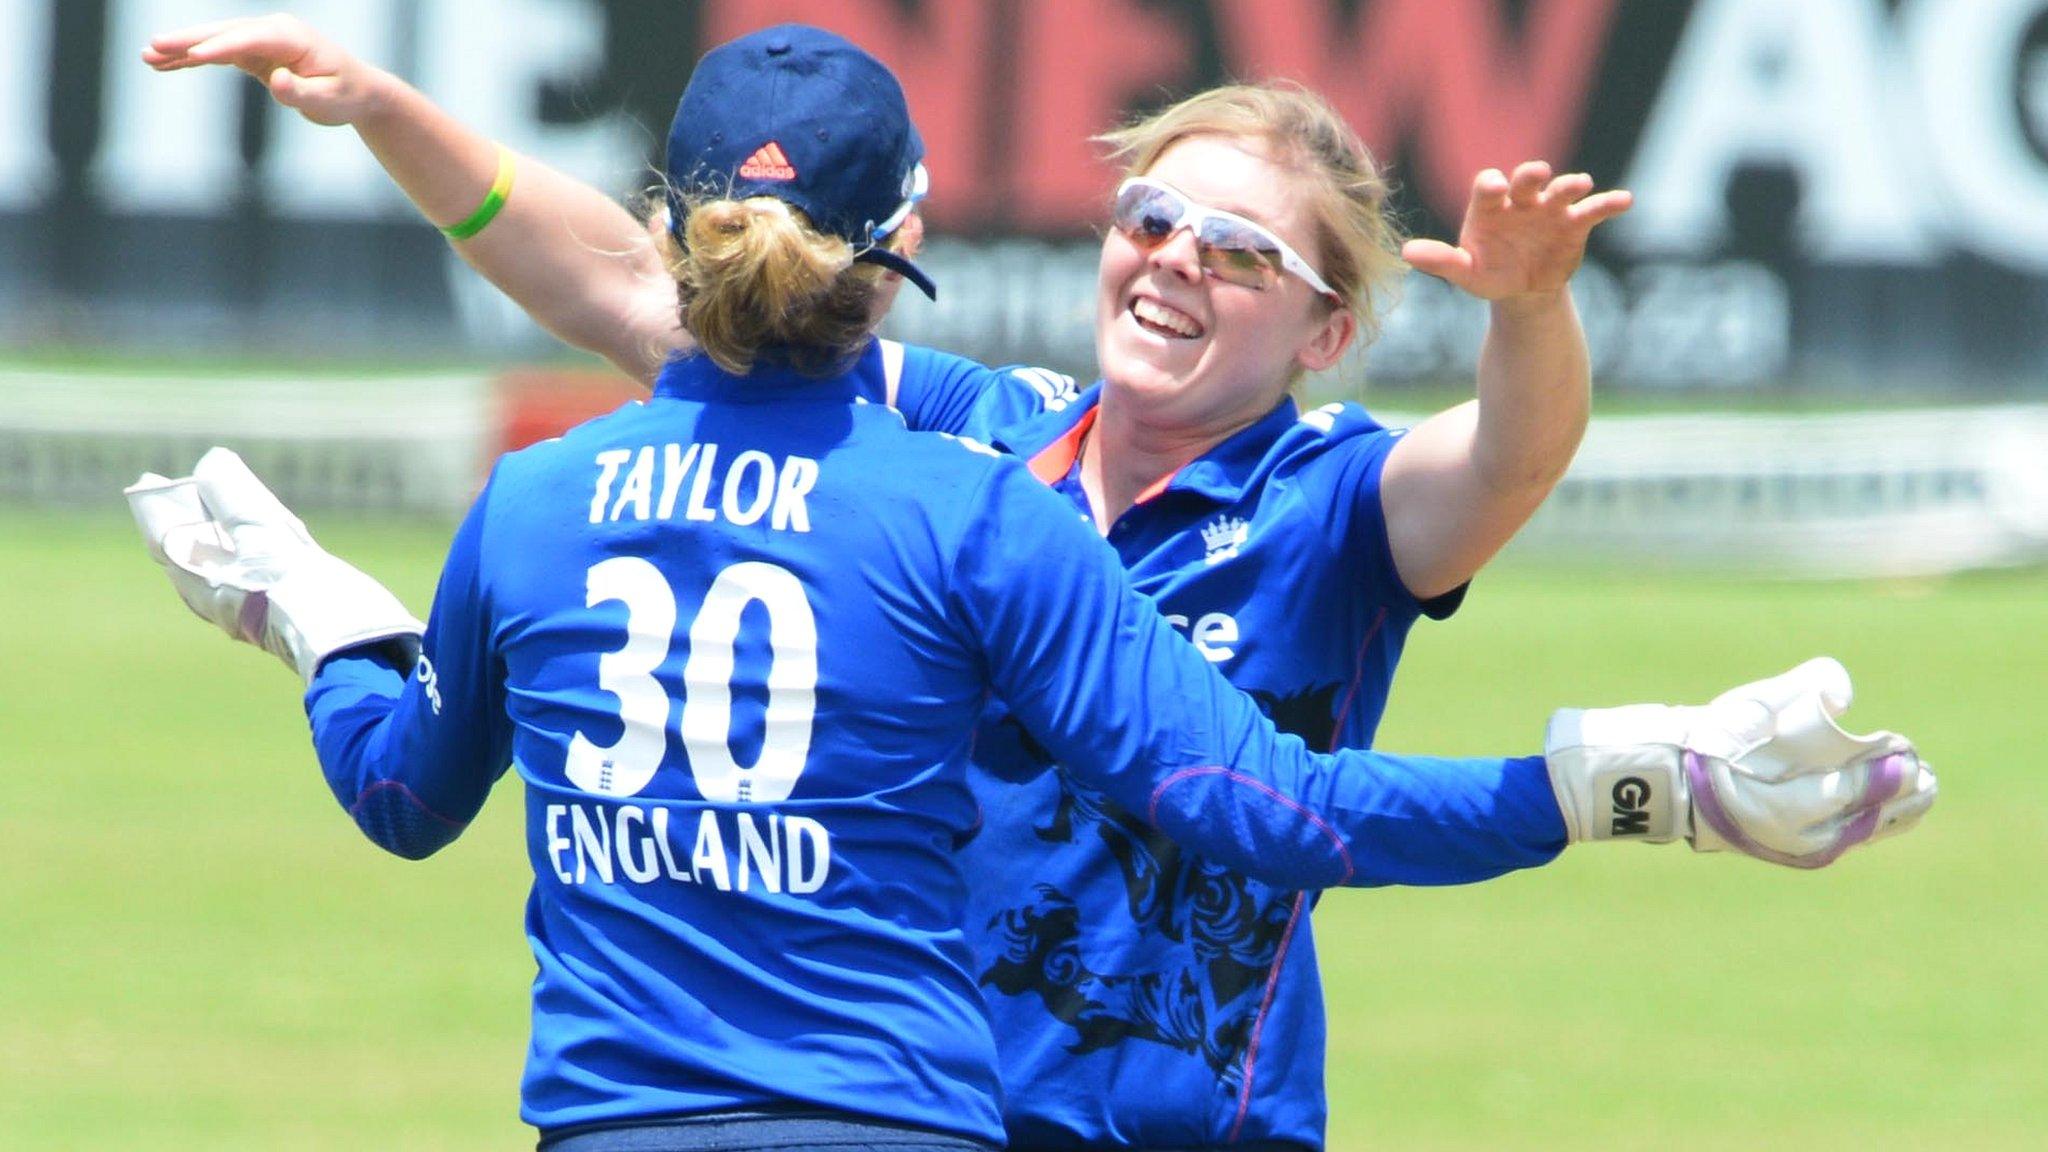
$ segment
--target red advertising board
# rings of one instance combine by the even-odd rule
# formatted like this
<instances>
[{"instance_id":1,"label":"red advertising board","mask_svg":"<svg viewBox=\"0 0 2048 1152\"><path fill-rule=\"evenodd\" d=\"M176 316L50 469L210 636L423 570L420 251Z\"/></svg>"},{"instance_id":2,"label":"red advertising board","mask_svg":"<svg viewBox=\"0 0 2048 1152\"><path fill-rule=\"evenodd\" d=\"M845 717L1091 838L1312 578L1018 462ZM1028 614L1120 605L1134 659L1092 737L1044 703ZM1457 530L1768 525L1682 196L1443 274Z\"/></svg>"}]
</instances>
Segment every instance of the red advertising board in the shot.
<instances>
[{"instance_id":1,"label":"red advertising board","mask_svg":"<svg viewBox=\"0 0 2048 1152\"><path fill-rule=\"evenodd\" d=\"M1230 79L1289 79L1327 95L1393 171L1403 224L1418 234L1453 235L1474 173L1536 157L1636 192L1636 210L1600 230L1577 288L1604 381L1646 387L2048 391L2048 0L1086 0L302 0L284 5L403 74L474 126L619 193L640 185L691 63L709 44L784 19L825 24L871 48L901 75L930 153L935 260L949 285L939 304L899 307L899 332L991 359L1044 361L1085 374L1089 251L1111 181L1093 135L1184 94ZM0 345L83 339L165 345L472 350L531 355L546 349L424 231L351 134L307 127L234 75L152 76L129 53L157 27L221 14L205 0L26 0L0 7L0 36L30 48L0 84ZM1477 315L1471 302L1416 276L1362 371L1380 383L1469 373Z\"/></svg>"}]
</instances>

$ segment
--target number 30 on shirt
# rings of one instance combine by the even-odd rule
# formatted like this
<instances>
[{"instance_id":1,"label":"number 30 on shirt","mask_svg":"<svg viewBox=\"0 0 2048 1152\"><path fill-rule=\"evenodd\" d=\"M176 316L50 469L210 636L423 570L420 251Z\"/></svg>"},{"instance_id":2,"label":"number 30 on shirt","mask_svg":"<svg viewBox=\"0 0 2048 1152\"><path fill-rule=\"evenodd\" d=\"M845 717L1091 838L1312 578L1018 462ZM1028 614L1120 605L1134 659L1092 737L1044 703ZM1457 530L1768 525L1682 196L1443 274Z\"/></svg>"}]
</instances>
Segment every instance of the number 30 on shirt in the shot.
<instances>
[{"instance_id":1,"label":"number 30 on shirt","mask_svg":"<svg viewBox=\"0 0 2048 1152\"><path fill-rule=\"evenodd\" d=\"M816 705L817 633L814 613L802 584L785 568L751 560L727 567L714 579L689 629L690 655L684 666L680 734L694 783L705 800L724 803L775 802L787 799L804 768L810 745ZM586 581L586 606L617 600L627 609L625 646L599 657L599 687L618 698L623 731L616 743L601 746L579 731L572 738L564 768L571 783L587 791L614 796L635 796L650 783L666 751L671 698L653 673L666 658L679 614L674 591L658 568L639 557L612 557L589 568ZM757 600L767 610L771 656L763 744L755 764L743 768L733 756L730 745L735 647L743 610Z\"/></svg>"}]
</instances>

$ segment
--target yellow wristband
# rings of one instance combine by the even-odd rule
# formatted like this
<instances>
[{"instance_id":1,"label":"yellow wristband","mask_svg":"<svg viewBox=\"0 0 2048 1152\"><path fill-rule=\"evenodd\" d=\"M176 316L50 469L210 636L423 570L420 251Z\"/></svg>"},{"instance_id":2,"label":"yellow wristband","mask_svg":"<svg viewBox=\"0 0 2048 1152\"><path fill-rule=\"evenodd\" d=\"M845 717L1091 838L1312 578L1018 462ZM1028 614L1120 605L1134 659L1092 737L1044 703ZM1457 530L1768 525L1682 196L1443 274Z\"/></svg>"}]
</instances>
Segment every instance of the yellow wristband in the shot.
<instances>
[{"instance_id":1,"label":"yellow wristband","mask_svg":"<svg viewBox=\"0 0 2048 1152\"><path fill-rule=\"evenodd\" d=\"M500 144L498 148L499 166L494 180L483 200L469 217L457 224L439 229L451 240L466 240L480 233L496 216L505 205L512 187L515 170L514 152Z\"/></svg>"}]
</instances>

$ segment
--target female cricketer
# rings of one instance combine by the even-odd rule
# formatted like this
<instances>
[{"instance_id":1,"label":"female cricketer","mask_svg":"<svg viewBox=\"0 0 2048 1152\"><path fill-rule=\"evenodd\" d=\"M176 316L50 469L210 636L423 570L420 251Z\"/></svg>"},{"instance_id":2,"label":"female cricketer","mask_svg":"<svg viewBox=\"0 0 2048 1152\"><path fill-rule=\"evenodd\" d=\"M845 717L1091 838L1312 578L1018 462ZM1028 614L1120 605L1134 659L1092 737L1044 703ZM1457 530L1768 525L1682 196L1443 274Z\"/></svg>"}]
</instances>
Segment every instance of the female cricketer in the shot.
<instances>
[{"instance_id":1,"label":"female cricketer","mask_svg":"<svg viewBox=\"0 0 2048 1152\"><path fill-rule=\"evenodd\" d=\"M1526 518L1561 471L1584 423L1585 349L1563 288L1591 228L1627 202L1535 164L1480 177L1460 246L1410 244L1407 258L1495 301L1479 399L1404 434L1381 428L1354 405L1298 413L1286 391L1301 372L1333 364L1369 319L1373 293L1394 268L1382 183L1360 145L1319 100L1281 88L1236 88L1199 96L1114 139L1133 165L1112 204L1097 305L1103 384L1077 396L1044 372L998 372L926 349L862 340L850 394L895 405L912 427L985 434L1026 461L1051 498L1004 502L985 544L1017 586L1038 585L1050 534L1091 520L1197 662L1219 668L1283 725L1320 747L1368 746L1410 622L1452 609L1466 580ZM1012 1147L1317 1147L1322 1142L1321 1013L1306 914L1321 879L1264 875L1238 852L1181 853L1156 803L1090 777L1069 733L1034 700L1002 683L974 745L973 821L944 828L965 842L962 902L972 946L958 961L994 1017ZM1654 727L1664 712L1629 712L1657 770L1575 752L1611 738L1605 721L1554 725L1548 761L1373 761L1382 786L1458 815L1452 837L1425 821L1380 828L1372 860L1341 883L1452 883L1544 861L1570 838L1679 839L1811 866L1863 838L1909 825L1932 799L1933 779L1895 742L1839 744L1830 718L1847 694L1824 664L1737 694L1725 715L1799 715L1819 759L1796 763L1764 739L1692 739ZM684 276L681 296L628 214L541 166L521 162L517 195L506 196L514 160L294 22L271 18L159 38L149 56L160 68L235 63L317 121L353 124L430 218L445 222L460 251L558 332L657 382L653 411L716 354ZM730 483L740 458L680 433L613 447L611 487L579 491L592 525L672 523L684 495ZM921 165L892 167L894 199L864 219L894 240L863 252L914 282ZM692 82L669 138L670 188L689 187L690 141L745 110ZM787 134L753 137L733 173L775 196L807 178ZM759 516L773 518L782 483L804 490L807 515L827 490L780 445L760 449ZM740 664L721 656L712 674L640 698L651 713L682 697L685 746L719 764L739 758L717 739L691 744L690 700ZM538 893L586 839L566 798L560 827L534 829ZM853 593L776 552L814 598L821 654L828 606ZM553 539L511 513L492 512L462 537ZM637 779L647 754L588 761L595 780ZM1717 782L1747 787L1768 776L1770 803L1716 804ZM639 650L631 687L659 684L665 648ZM697 624L663 615L654 632L697 642ZM1859 773L1852 786L1810 787L1814 771ZM828 539L814 531L786 538L811 558ZM1176 788L1228 774L1186 764ZM480 507L504 505L509 461ZM581 649L601 660L607 639L584 632ZM923 673L889 685L915 696L929 681ZM1152 684L1119 681L1127 708ZM1761 775L1718 769L1760 755ZM628 598L592 584L591 607ZM661 1101L672 1112L712 1107L695 1099ZM927 498L947 487L909 468ZM870 553L855 546L838 560L866 567ZM724 646L741 626L726 621L711 635ZM840 115L828 127L857 133L861 120ZM704 532L723 522L706 494ZM852 427L890 419L874 404Z\"/></svg>"}]
</instances>

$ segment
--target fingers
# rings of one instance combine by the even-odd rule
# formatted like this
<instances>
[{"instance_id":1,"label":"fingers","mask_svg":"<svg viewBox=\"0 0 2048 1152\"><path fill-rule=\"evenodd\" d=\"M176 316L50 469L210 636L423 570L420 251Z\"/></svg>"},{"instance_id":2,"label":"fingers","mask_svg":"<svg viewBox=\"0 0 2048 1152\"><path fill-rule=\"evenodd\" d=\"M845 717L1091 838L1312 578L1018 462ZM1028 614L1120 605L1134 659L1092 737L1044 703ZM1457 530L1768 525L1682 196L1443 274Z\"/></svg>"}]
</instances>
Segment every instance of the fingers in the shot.
<instances>
[{"instance_id":1,"label":"fingers","mask_svg":"<svg viewBox=\"0 0 2048 1152\"><path fill-rule=\"evenodd\" d=\"M1709 772L1693 777L1695 810L1703 822L1730 847L1771 862L1807 869L1824 867L1858 845L1909 830L1931 808L1938 791L1934 775L1908 746L1902 751L1873 756L1833 772L1814 776L1798 776L1774 783L1760 783L1727 763L1711 763Z\"/></svg>"},{"instance_id":2,"label":"fingers","mask_svg":"<svg viewBox=\"0 0 2048 1152\"><path fill-rule=\"evenodd\" d=\"M167 561L165 538L176 529L198 523L205 523L209 518L198 493L195 480L188 477L173 480L154 473L145 473L124 491L130 510L153 558L162 563Z\"/></svg>"},{"instance_id":3,"label":"fingers","mask_svg":"<svg viewBox=\"0 0 2048 1152\"><path fill-rule=\"evenodd\" d=\"M142 62L161 73L200 67L204 62L192 60L180 54L174 55L163 53L150 48L145 48L141 55Z\"/></svg>"},{"instance_id":4,"label":"fingers","mask_svg":"<svg viewBox=\"0 0 2048 1152\"><path fill-rule=\"evenodd\" d=\"M1538 207L1542 205L1547 184L1551 181L1552 173L1549 164L1539 161L1529 161L1517 166L1509 182L1509 202L1518 207Z\"/></svg>"},{"instance_id":5,"label":"fingers","mask_svg":"<svg viewBox=\"0 0 2048 1152\"><path fill-rule=\"evenodd\" d=\"M1916 758L1913 779L1899 797L1885 804L1879 809L1876 825L1869 838L1872 842L1910 830L1932 807L1938 796L1938 782L1933 772Z\"/></svg>"},{"instance_id":6,"label":"fingers","mask_svg":"<svg viewBox=\"0 0 2048 1152\"><path fill-rule=\"evenodd\" d=\"M123 489L124 495L132 499L139 494L152 494L189 485L193 482L190 477L172 479L150 471L144 471L135 482Z\"/></svg>"},{"instance_id":7,"label":"fingers","mask_svg":"<svg viewBox=\"0 0 2048 1152\"><path fill-rule=\"evenodd\" d=\"M172 479L147 472L123 491L152 558L172 572L173 583L179 583L178 568L201 576L209 566L217 566L233 559L233 545L205 508L196 480L191 477ZM188 594L191 590L180 583L182 597L203 615L205 610Z\"/></svg>"},{"instance_id":8,"label":"fingers","mask_svg":"<svg viewBox=\"0 0 2048 1152\"><path fill-rule=\"evenodd\" d=\"M298 109L305 99L305 93L301 89L302 80L289 69L281 66L272 70L265 79L265 83L272 97L279 103L287 107Z\"/></svg>"},{"instance_id":9,"label":"fingers","mask_svg":"<svg viewBox=\"0 0 2048 1152\"><path fill-rule=\"evenodd\" d=\"M1788 709L1810 695L1818 696L1828 717L1839 717L1853 699L1853 688L1846 667L1831 657L1817 657L1808 660L1784 673L1737 687L1716 698L1715 703L1739 700L1755 700L1774 712Z\"/></svg>"},{"instance_id":10,"label":"fingers","mask_svg":"<svg viewBox=\"0 0 2048 1152\"><path fill-rule=\"evenodd\" d=\"M1751 760L1751 768L1766 776L1831 771L1864 751L1833 722L1853 696L1846 669L1830 658L1816 658L1774 677L1738 686L1714 698L1709 709L1738 741L1764 754Z\"/></svg>"},{"instance_id":11,"label":"fingers","mask_svg":"<svg viewBox=\"0 0 2048 1152\"><path fill-rule=\"evenodd\" d=\"M1611 190L1600 194L1585 197L1570 205L1567 213L1573 223L1589 229L1604 221L1620 215L1632 208L1633 194L1625 190Z\"/></svg>"},{"instance_id":12,"label":"fingers","mask_svg":"<svg viewBox=\"0 0 2048 1152\"><path fill-rule=\"evenodd\" d=\"M1546 209L1561 211L1591 192L1594 186L1591 176L1585 173L1554 174L1549 164L1538 159L1518 164L1509 175L1491 167L1475 176L1470 206L1473 210Z\"/></svg>"},{"instance_id":13,"label":"fingers","mask_svg":"<svg viewBox=\"0 0 2048 1152\"><path fill-rule=\"evenodd\" d=\"M203 456L193 471L200 497L214 518L229 530L251 525L287 529L306 539L302 523L263 483L232 450L215 446Z\"/></svg>"},{"instance_id":14,"label":"fingers","mask_svg":"<svg viewBox=\"0 0 2048 1152\"><path fill-rule=\"evenodd\" d=\"M298 110L325 94L331 95L338 86L333 77L301 77L286 67L281 66L272 70L265 79L266 86L275 100L285 106Z\"/></svg>"},{"instance_id":15,"label":"fingers","mask_svg":"<svg viewBox=\"0 0 2048 1152\"><path fill-rule=\"evenodd\" d=\"M1405 242L1401 254L1404 261L1419 271L1444 279L1454 281L1473 270L1472 255L1463 249L1440 241L1428 239L1416 239Z\"/></svg>"},{"instance_id":16,"label":"fingers","mask_svg":"<svg viewBox=\"0 0 2048 1152\"><path fill-rule=\"evenodd\" d=\"M296 64L311 55L317 43L310 29L295 18L282 14L250 19L223 21L153 38L142 59L162 72L211 64L233 65L261 78L278 66Z\"/></svg>"},{"instance_id":17,"label":"fingers","mask_svg":"<svg viewBox=\"0 0 2048 1152\"><path fill-rule=\"evenodd\" d=\"M158 60L168 61L183 58L190 48L238 24L246 22L243 17L209 22L153 36L143 53L144 61L159 67ZM189 67L198 62L188 62L177 66Z\"/></svg>"},{"instance_id":18,"label":"fingers","mask_svg":"<svg viewBox=\"0 0 2048 1152\"><path fill-rule=\"evenodd\" d=\"M1567 219L1572 223L1588 229L1629 209L1633 194L1621 189L1594 194L1595 182L1589 173L1579 172L1554 175L1550 165L1542 161L1527 161L1515 167L1511 176L1491 167L1476 175L1467 212L1481 213L1517 209L1550 211Z\"/></svg>"},{"instance_id":19,"label":"fingers","mask_svg":"<svg viewBox=\"0 0 2048 1152\"><path fill-rule=\"evenodd\" d=\"M1508 207L1512 185L1507 176L1498 169L1489 168L1478 173L1474 180L1468 203L1467 216L1483 215L1504 210Z\"/></svg>"},{"instance_id":20,"label":"fingers","mask_svg":"<svg viewBox=\"0 0 2048 1152\"><path fill-rule=\"evenodd\" d=\"M336 126L349 123L360 106L359 94L352 82L337 75L300 75L281 67L271 73L266 82L272 97L282 105L297 111L312 123L327 126Z\"/></svg>"},{"instance_id":21,"label":"fingers","mask_svg":"<svg viewBox=\"0 0 2048 1152\"><path fill-rule=\"evenodd\" d=\"M309 46L297 26L280 20L263 20L224 30L191 48L187 53L197 59L226 60L250 56L282 60L295 58L305 53Z\"/></svg>"},{"instance_id":22,"label":"fingers","mask_svg":"<svg viewBox=\"0 0 2048 1152\"><path fill-rule=\"evenodd\" d=\"M1583 172L1556 174L1548 163L1534 159L1515 166L1511 174L1496 168L1483 169L1474 177L1456 248L1435 241L1416 241L1404 247L1403 256L1412 267L1438 277L1479 298L1498 301L1509 297L1554 293L1563 289L1583 259L1591 228L1627 210L1633 201L1629 193L1619 190L1595 193L1593 177Z\"/></svg>"},{"instance_id":23,"label":"fingers","mask_svg":"<svg viewBox=\"0 0 2048 1152\"><path fill-rule=\"evenodd\" d=\"M1797 700L1803 689L1799 679L1799 669L1778 676L1741 685L1717 695L1707 708L1732 739L1735 747L1746 752L1768 742L1778 730L1780 712ZM1825 771L1841 766L1836 760L1820 767ZM1780 774L1775 770L1768 772L1768 778L1776 778Z\"/></svg>"},{"instance_id":24,"label":"fingers","mask_svg":"<svg viewBox=\"0 0 2048 1152\"><path fill-rule=\"evenodd\" d=\"M1910 742L1894 733L1880 731L1861 736L1846 731L1837 720L1854 698L1848 672L1830 657L1807 662L1782 675L1737 688L1716 698L1708 710L1747 749L1738 754L1742 770L1760 779L1775 780L1824 774L1889 754L1912 752Z\"/></svg>"},{"instance_id":25,"label":"fingers","mask_svg":"<svg viewBox=\"0 0 2048 1152\"><path fill-rule=\"evenodd\" d=\"M220 573L240 559L239 551L220 523L208 517L199 521L177 525L166 533L162 542L162 558L171 569L184 571L209 582L215 581ZM177 573L173 571L173 580L177 581Z\"/></svg>"},{"instance_id":26,"label":"fingers","mask_svg":"<svg viewBox=\"0 0 2048 1152\"><path fill-rule=\"evenodd\" d=\"M1803 675L1818 696L1824 710L1830 719L1837 718L1845 712L1854 699L1853 685L1847 669L1834 657L1816 657L1805 662L1793 670L1793 675Z\"/></svg>"},{"instance_id":27,"label":"fingers","mask_svg":"<svg viewBox=\"0 0 2048 1152\"><path fill-rule=\"evenodd\" d=\"M1841 774L1840 807L1836 815L1814 830L1833 844L1834 852L1908 831L1930 810L1938 795L1938 780L1925 763L1911 750L1875 758Z\"/></svg>"},{"instance_id":28,"label":"fingers","mask_svg":"<svg viewBox=\"0 0 2048 1152\"><path fill-rule=\"evenodd\" d=\"M1544 190L1545 200L1551 202L1560 202L1569 205L1592 193L1594 182L1589 174L1580 172L1557 175Z\"/></svg>"}]
</instances>

